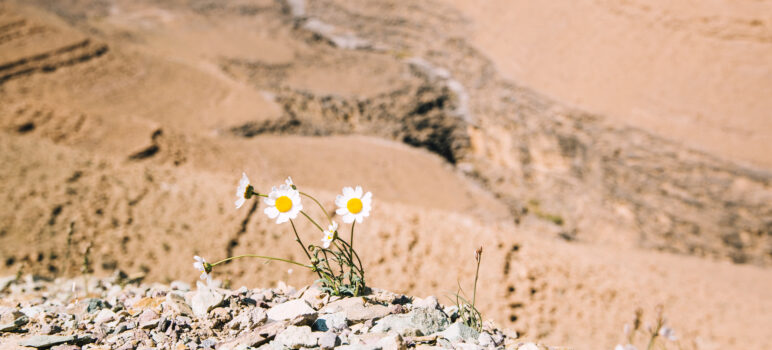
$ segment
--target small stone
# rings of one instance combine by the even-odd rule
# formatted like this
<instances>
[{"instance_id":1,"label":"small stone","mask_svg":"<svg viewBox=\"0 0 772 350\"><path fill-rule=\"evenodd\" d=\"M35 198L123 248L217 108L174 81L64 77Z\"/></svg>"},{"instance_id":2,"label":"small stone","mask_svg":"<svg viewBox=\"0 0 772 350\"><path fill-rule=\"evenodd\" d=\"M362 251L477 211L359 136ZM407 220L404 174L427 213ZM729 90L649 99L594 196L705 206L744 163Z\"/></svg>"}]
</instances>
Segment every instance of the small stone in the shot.
<instances>
[{"instance_id":1,"label":"small stone","mask_svg":"<svg viewBox=\"0 0 772 350\"><path fill-rule=\"evenodd\" d=\"M172 313L176 315L191 316L195 315L190 305L187 304L182 296L174 293L168 293L165 300L162 304L165 309L171 310Z\"/></svg>"},{"instance_id":2,"label":"small stone","mask_svg":"<svg viewBox=\"0 0 772 350\"><path fill-rule=\"evenodd\" d=\"M202 284L199 284L199 289L192 297L190 303L193 313L197 316L201 318L205 317L209 311L220 305L224 301L224 296L210 288L207 287Z\"/></svg>"},{"instance_id":3,"label":"small stone","mask_svg":"<svg viewBox=\"0 0 772 350\"><path fill-rule=\"evenodd\" d=\"M323 349L332 349L339 345L340 341L338 337L335 333L331 332L324 332L318 339L318 346Z\"/></svg>"},{"instance_id":4,"label":"small stone","mask_svg":"<svg viewBox=\"0 0 772 350\"><path fill-rule=\"evenodd\" d=\"M46 323L41 326L40 331L41 334L49 335L58 333L62 331L62 328L56 324Z\"/></svg>"},{"instance_id":5,"label":"small stone","mask_svg":"<svg viewBox=\"0 0 772 350\"><path fill-rule=\"evenodd\" d=\"M530 342L519 346L518 349L519 350L539 350L539 347L535 344Z\"/></svg>"},{"instance_id":6,"label":"small stone","mask_svg":"<svg viewBox=\"0 0 772 350\"><path fill-rule=\"evenodd\" d=\"M218 329L222 328L226 323L230 322L233 318L228 309L221 307L219 307L212 310L209 317L213 320L213 328Z\"/></svg>"},{"instance_id":7,"label":"small stone","mask_svg":"<svg viewBox=\"0 0 772 350\"><path fill-rule=\"evenodd\" d=\"M417 299L413 302L413 306L415 307L419 307L433 309L439 309L439 303L438 299L434 296L429 296L429 297L422 299Z\"/></svg>"},{"instance_id":8,"label":"small stone","mask_svg":"<svg viewBox=\"0 0 772 350\"><path fill-rule=\"evenodd\" d=\"M453 345L456 350L479 350L484 349L478 345L470 343L457 343Z\"/></svg>"},{"instance_id":9,"label":"small stone","mask_svg":"<svg viewBox=\"0 0 772 350\"><path fill-rule=\"evenodd\" d=\"M17 318L13 322L5 324L0 324L0 332L11 332L19 330L20 328L30 322L28 316L22 314L22 315Z\"/></svg>"},{"instance_id":10,"label":"small stone","mask_svg":"<svg viewBox=\"0 0 772 350\"><path fill-rule=\"evenodd\" d=\"M172 290L177 290L181 291L186 292L191 290L191 285L188 283L182 281L176 280L170 283L170 286Z\"/></svg>"},{"instance_id":11,"label":"small stone","mask_svg":"<svg viewBox=\"0 0 772 350\"><path fill-rule=\"evenodd\" d=\"M109 322L115 319L116 315L112 310L108 309L101 309L94 318L94 322L97 324L101 324L104 323Z\"/></svg>"},{"instance_id":12,"label":"small stone","mask_svg":"<svg viewBox=\"0 0 772 350\"><path fill-rule=\"evenodd\" d=\"M389 315L376 322L376 324L371 330L371 332L380 332L385 333L391 331L395 331L403 336L419 336L432 334L444 330L448 325L447 317L440 311L435 309L417 308L407 314Z\"/></svg>"},{"instance_id":13,"label":"small stone","mask_svg":"<svg viewBox=\"0 0 772 350\"><path fill-rule=\"evenodd\" d=\"M399 334L390 334L385 337L381 338L376 345L380 347L384 350L405 350L406 346L405 342Z\"/></svg>"},{"instance_id":14,"label":"small stone","mask_svg":"<svg viewBox=\"0 0 772 350\"><path fill-rule=\"evenodd\" d=\"M76 339L76 335L62 336L40 335L30 337L19 343L20 346L24 346L38 348L49 348L53 346L68 343L73 343Z\"/></svg>"},{"instance_id":15,"label":"small stone","mask_svg":"<svg viewBox=\"0 0 772 350\"><path fill-rule=\"evenodd\" d=\"M492 346L496 346L496 344L493 339L493 338L490 334L486 332L483 332L479 334L477 341L480 346L485 347Z\"/></svg>"},{"instance_id":16,"label":"small stone","mask_svg":"<svg viewBox=\"0 0 772 350\"><path fill-rule=\"evenodd\" d=\"M94 313L104 308L109 308L109 305L104 301L100 299L93 298L88 300L88 302L86 310L88 313Z\"/></svg>"},{"instance_id":17,"label":"small stone","mask_svg":"<svg viewBox=\"0 0 772 350\"><path fill-rule=\"evenodd\" d=\"M316 318L317 313L309 306L307 302L301 299L296 299L275 306L267 311L267 317L272 320L293 320L299 317L305 319L312 320Z\"/></svg>"},{"instance_id":18,"label":"small stone","mask_svg":"<svg viewBox=\"0 0 772 350\"><path fill-rule=\"evenodd\" d=\"M156 312L151 309L145 309L142 313L137 319L138 324L140 329L148 329L155 328L159 321L159 316Z\"/></svg>"},{"instance_id":19,"label":"small stone","mask_svg":"<svg viewBox=\"0 0 772 350\"><path fill-rule=\"evenodd\" d=\"M4 277L0 277L0 292L3 292L9 286L14 282L16 281L16 276L8 276Z\"/></svg>"},{"instance_id":20,"label":"small stone","mask_svg":"<svg viewBox=\"0 0 772 350\"><path fill-rule=\"evenodd\" d=\"M330 303L321 310L322 313L326 313L345 312L347 319L352 323L357 323L372 319L379 319L387 315L391 314L391 310L387 307L382 305L365 305L365 301L364 298L358 297L353 297L351 298L345 298Z\"/></svg>"},{"instance_id":21,"label":"small stone","mask_svg":"<svg viewBox=\"0 0 772 350\"><path fill-rule=\"evenodd\" d=\"M75 345L59 345L52 347L51 350L80 350L81 348Z\"/></svg>"},{"instance_id":22,"label":"small stone","mask_svg":"<svg viewBox=\"0 0 772 350\"><path fill-rule=\"evenodd\" d=\"M346 328L348 325L348 321L344 312L338 312L331 314L327 314L319 316L313 325L313 329L316 330L325 332L330 331L339 331Z\"/></svg>"},{"instance_id":23,"label":"small stone","mask_svg":"<svg viewBox=\"0 0 772 350\"><path fill-rule=\"evenodd\" d=\"M457 322L450 325L447 329L437 334L452 342L458 342L462 340L466 342L472 342L477 340L480 335L477 331L461 323Z\"/></svg>"},{"instance_id":24,"label":"small stone","mask_svg":"<svg viewBox=\"0 0 772 350\"><path fill-rule=\"evenodd\" d=\"M285 330L276 335L275 341L284 346L293 349L298 349L302 347L310 348L317 346L317 335L313 334L311 328L307 326L288 326Z\"/></svg>"}]
</instances>

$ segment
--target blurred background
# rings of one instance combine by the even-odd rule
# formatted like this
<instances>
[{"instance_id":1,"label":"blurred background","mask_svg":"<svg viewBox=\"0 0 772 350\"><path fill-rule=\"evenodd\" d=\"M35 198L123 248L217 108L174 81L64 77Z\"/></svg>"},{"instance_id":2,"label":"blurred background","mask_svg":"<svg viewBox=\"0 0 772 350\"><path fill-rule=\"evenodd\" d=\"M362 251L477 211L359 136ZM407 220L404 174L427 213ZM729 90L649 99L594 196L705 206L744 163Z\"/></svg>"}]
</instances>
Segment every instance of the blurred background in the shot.
<instances>
[{"instance_id":1,"label":"blurred background","mask_svg":"<svg viewBox=\"0 0 772 350\"><path fill-rule=\"evenodd\" d=\"M372 214L358 229L357 245L372 286L417 296L443 296L474 281L474 249L484 245L478 300L483 315L529 340L582 349L609 349L625 340L623 329L640 307L650 323L659 304L678 337L673 349L772 348L772 37L772 0L660 1L626 0L487 1L197 0L0 0L0 275L31 273L48 278L78 275L84 252L89 245L96 275L143 274L146 281L195 281L194 254L212 261L236 254L251 253L302 259L289 227L275 224L263 214L263 204L253 200L236 211L234 191L243 171L263 193L290 176L303 191L315 194L329 210L342 187L360 185L375 196ZM234 286L269 287L282 280L299 287L311 283L313 276L277 263L238 260L216 271L214 277ZM322 238L311 225L299 227L307 242Z\"/></svg>"}]
</instances>

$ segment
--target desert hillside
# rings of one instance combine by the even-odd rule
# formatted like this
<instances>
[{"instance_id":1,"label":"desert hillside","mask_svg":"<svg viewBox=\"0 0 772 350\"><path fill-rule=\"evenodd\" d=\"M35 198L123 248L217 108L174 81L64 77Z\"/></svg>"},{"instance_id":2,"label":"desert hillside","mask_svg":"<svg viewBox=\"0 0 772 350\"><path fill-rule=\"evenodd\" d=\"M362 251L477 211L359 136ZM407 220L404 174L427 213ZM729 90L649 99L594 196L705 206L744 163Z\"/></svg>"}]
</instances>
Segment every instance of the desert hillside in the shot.
<instances>
[{"instance_id":1,"label":"desert hillside","mask_svg":"<svg viewBox=\"0 0 772 350\"><path fill-rule=\"evenodd\" d=\"M772 72L772 2L724 1L695 5L688 1L635 2L587 1L531 5L523 1L474 2L206 0L136 1L120 0L14 1L0 1L0 270L0 275L31 273L48 278L77 275L88 245L97 275L108 276L120 270L152 282L195 281L194 254L215 260L236 254L258 253L302 259L289 227L267 219L262 201L251 201L236 211L233 194L243 171L263 193L290 176L301 190L317 195L328 210L343 186L360 185L374 194L373 213L358 229L358 246L372 286L420 297L453 293L459 281L467 288L474 276L474 249L485 246L478 299L484 315L528 340L580 349L609 349L624 341L623 328L638 307L650 318L660 303L683 349L772 348L772 159L770 155ZM215 272L214 277L235 287L268 288L283 280L299 288L314 281L313 275L278 263L238 260ZM304 223L298 227L308 242L320 239L313 226Z\"/></svg>"}]
</instances>

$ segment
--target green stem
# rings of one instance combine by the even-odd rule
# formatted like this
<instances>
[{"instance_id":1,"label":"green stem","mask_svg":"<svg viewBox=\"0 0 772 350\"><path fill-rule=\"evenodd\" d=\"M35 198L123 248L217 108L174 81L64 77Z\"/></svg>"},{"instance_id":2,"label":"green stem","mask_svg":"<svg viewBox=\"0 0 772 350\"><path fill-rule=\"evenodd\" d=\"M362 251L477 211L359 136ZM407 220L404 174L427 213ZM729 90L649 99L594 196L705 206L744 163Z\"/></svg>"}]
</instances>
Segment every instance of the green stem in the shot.
<instances>
[{"instance_id":1,"label":"green stem","mask_svg":"<svg viewBox=\"0 0 772 350\"><path fill-rule=\"evenodd\" d=\"M240 258L250 257L259 258L270 260L280 261L312 269L314 266L307 265L294 261L286 259L272 257L266 256L247 254L241 255L227 258L211 264L209 264L213 267L219 264L232 260Z\"/></svg>"},{"instance_id":2,"label":"green stem","mask_svg":"<svg viewBox=\"0 0 772 350\"><path fill-rule=\"evenodd\" d=\"M331 224L332 224L332 220L331 217L324 207L317 199L312 196L301 191L299 191L300 194L305 196L309 198L315 202L323 212L327 218L330 223Z\"/></svg>"},{"instance_id":3,"label":"green stem","mask_svg":"<svg viewBox=\"0 0 772 350\"><path fill-rule=\"evenodd\" d=\"M302 214L317 227L320 231L324 232L324 229L306 213L305 212L301 210L300 213Z\"/></svg>"},{"instance_id":4,"label":"green stem","mask_svg":"<svg viewBox=\"0 0 772 350\"><path fill-rule=\"evenodd\" d=\"M357 221L353 221L352 223L350 237L350 246L349 244L350 251L349 255L353 256L353 251L354 251L353 247L354 241L354 230L356 222Z\"/></svg>"},{"instance_id":5,"label":"green stem","mask_svg":"<svg viewBox=\"0 0 772 350\"><path fill-rule=\"evenodd\" d=\"M476 291L479 273L479 270L482 257L482 254L479 254L479 258L477 260L477 266L474 283L473 298L472 304L473 308L475 306L476 298Z\"/></svg>"},{"instance_id":6,"label":"green stem","mask_svg":"<svg viewBox=\"0 0 772 350\"><path fill-rule=\"evenodd\" d=\"M292 219L288 220L290 221L293 231L296 237L296 241L300 244L309 261L312 261L311 256L307 250L306 246L304 244L300 238L293 221Z\"/></svg>"}]
</instances>

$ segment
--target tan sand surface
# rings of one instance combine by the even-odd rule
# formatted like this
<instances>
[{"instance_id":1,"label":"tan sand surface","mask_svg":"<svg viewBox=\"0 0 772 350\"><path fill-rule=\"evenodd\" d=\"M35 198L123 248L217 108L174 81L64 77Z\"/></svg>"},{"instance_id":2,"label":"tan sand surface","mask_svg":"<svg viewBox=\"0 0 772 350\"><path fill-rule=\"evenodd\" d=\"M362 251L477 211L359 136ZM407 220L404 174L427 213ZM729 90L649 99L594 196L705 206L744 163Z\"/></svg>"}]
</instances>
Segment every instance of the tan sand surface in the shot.
<instances>
[{"instance_id":1,"label":"tan sand surface","mask_svg":"<svg viewBox=\"0 0 772 350\"><path fill-rule=\"evenodd\" d=\"M91 243L96 274L143 273L148 281L196 280L192 257L196 254L214 260L241 253L268 253L286 258L302 259L289 227L270 222L257 200L235 211L233 192L243 170L261 192L291 176L302 190L317 195L329 211L342 186L359 184L375 195L373 215L358 227L356 245L364 259L369 284L405 294L445 296L461 283L468 293L473 279L473 250L485 246L478 299L484 316L520 333L523 339L583 349L610 349L623 340L623 328L639 306L651 322L656 304L661 304L684 349L772 348L768 325L772 323L772 183L764 147L765 73L765 27L765 2L744 3L725 13L711 7L662 3L655 21L647 12L627 14L629 4L577 2L572 9L555 2L526 6L521 1L474 6L469 3L372 1L351 3L343 1L293 2L255 1L0 1L0 223L0 276L29 271L47 277L78 274L84 250ZM240 259L215 271L215 277L236 286L269 287L283 280L300 287L313 281L311 274L279 264ZM601 37L570 29L565 37L540 41L528 35L555 33L559 24L595 28L590 16L569 16L571 21L555 22L552 16L573 11L587 11L620 28ZM640 58L623 64L612 55L649 55L656 43L694 54L677 67ZM594 58L550 51L594 40L595 49L608 51L605 69L589 69ZM684 116L694 138L679 137L680 128L655 128L676 107L688 113L703 113L704 124ZM725 68L727 74L693 82L693 75L735 62L708 58L708 48L742 61L749 69ZM627 86L602 84L614 73L632 68ZM299 226L304 242L317 242L322 236L304 221ZM632 118L624 109L637 104L655 119ZM521 44L496 46L492 36L504 37L509 31ZM740 113L750 134L739 138L732 130ZM531 16L512 24L506 19L527 9ZM708 22L681 23L685 11ZM667 23L648 32L638 20ZM698 138L719 131L724 143ZM713 22L735 31L713 33ZM322 213L308 201L304 204L314 216ZM644 87L659 89L639 100ZM677 26L682 39L668 35Z\"/></svg>"},{"instance_id":2,"label":"tan sand surface","mask_svg":"<svg viewBox=\"0 0 772 350\"><path fill-rule=\"evenodd\" d=\"M625 1L606 0L522 1L517 0L479 1L453 0L454 4L471 20L472 42L490 56L502 73L513 79L562 101L606 115L614 121L646 129L689 146L744 163L770 168L772 161L768 150L772 149L772 21L772 2L749 0L700 1L696 0L656 1L633 0Z\"/></svg>"}]
</instances>

